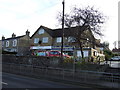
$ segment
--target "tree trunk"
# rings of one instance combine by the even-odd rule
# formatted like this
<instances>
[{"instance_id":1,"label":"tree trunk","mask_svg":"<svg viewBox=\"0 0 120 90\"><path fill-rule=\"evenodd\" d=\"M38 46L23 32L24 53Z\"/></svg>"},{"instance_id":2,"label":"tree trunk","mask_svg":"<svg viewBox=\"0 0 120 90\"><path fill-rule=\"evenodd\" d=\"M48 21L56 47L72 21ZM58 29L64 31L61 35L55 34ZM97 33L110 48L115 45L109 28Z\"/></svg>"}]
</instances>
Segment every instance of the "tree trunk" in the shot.
<instances>
[{"instance_id":1,"label":"tree trunk","mask_svg":"<svg viewBox=\"0 0 120 90\"><path fill-rule=\"evenodd\" d=\"M81 54L83 60L84 56L82 44L80 41L79 43L81 51Z\"/></svg>"}]
</instances>

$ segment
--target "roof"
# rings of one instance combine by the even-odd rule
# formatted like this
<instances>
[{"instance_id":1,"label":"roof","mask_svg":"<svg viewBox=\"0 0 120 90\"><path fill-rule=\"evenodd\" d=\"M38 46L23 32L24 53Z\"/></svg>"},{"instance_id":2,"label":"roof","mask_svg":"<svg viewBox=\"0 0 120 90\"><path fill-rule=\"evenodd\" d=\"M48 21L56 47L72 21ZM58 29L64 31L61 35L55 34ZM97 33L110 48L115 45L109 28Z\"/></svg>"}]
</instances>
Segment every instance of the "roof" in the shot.
<instances>
[{"instance_id":1,"label":"roof","mask_svg":"<svg viewBox=\"0 0 120 90\"><path fill-rule=\"evenodd\" d=\"M71 27L73 28L64 28L64 35L65 37L69 36L73 36L73 32L77 32L77 31L76 27ZM53 37L62 37L62 29L53 29Z\"/></svg>"},{"instance_id":2,"label":"roof","mask_svg":"<svg viewBox=\"0 0 120 90\"><path fill-rule=\"evenodd\" d=\"M42 28L52 37L62 37L62 29L51 29L47 27L43 26L40 26L36 31L31 37L31 38L38 32L40 28ZM64 35L65 37L69 36L73 36L73 32L76 32L77 34L78 30L77 28L79 27L72 27L70 28L64 28Z\"/></svg>"},{"instance_id":3,"label":"roof","mask_svg":"<svg viewBox=\"0 0 120 90\"><path fill-rule=\"evenodd\" d=\"M118 49L116 48L111 51L113 52L120 52L120 48Z\"/></svg>"},{"instance_id":4,"label":"roof","mask_svg":"<svg viewBox=\"0 0 120 90\"><path fill-rule=\"evenodd\" d=\"M7 40L16 39L17 39L21 38L27 35L23 35L21 36L14 37L10 38L7 38L1 41Z\"/></svg>"}]
</instances>

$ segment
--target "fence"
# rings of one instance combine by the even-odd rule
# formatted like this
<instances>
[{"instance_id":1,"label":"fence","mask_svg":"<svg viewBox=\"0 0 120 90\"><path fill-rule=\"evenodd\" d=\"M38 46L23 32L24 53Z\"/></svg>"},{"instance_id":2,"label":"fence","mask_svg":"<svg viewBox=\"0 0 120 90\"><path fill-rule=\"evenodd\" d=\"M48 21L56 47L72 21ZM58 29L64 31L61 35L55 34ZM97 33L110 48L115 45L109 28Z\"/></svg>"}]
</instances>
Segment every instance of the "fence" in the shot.
<instances>
[{"instance_id":1,"label":"fence","mask_svg":"<svg viewBox=\"0 0 120 90\"><path fill-rule=\"evenodd\" d=\"M2 70L3 68L3 72L6 72L18 74L29 76L40 78L40 77L44 78L55 79L61 80L65 80L73 82L82 83L92 84L99 85L99 84L105 82L103 83L107 82L111 83L111 87L115 87L115 83L120 83L120 75L119 73L117 74L112 73L98 72L91 71L77 70L76 71L72 69L65 69L59 68L47 67L35 66L31 65L19 64L5 63L4 62L2 66L3 66Z\"/></svg>"}]
</instances>

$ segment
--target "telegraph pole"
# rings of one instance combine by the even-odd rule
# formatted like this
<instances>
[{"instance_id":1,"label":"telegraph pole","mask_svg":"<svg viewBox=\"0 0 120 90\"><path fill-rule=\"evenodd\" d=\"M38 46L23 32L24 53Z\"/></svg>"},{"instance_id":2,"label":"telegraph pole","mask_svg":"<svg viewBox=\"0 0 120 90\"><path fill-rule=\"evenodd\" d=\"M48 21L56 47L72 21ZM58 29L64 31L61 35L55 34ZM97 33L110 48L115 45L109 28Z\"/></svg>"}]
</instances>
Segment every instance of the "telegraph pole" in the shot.
<instances>
[{"instance_id":1,"label":"telegraph pole","mask_svg":"<svg viewBox=\"0 0 120 90\"><path fill-rule=\"evenodd\" d=\"M63 3L63 10L62 23L62 35L61 48L61 57L63 61L63 52L64 40L64 11L65 5L65 1L63 0L62 5Z\"/></svg>"},{"instance_id":2,"label":"telegraph pole","mask_svg":"<svg viewBox=\"0 0 120 90\"><path fill-rule=\"evenodd\" d=\"M118 3L118 50L120 47L120 0Z\"/></svg>"}]
</instances>

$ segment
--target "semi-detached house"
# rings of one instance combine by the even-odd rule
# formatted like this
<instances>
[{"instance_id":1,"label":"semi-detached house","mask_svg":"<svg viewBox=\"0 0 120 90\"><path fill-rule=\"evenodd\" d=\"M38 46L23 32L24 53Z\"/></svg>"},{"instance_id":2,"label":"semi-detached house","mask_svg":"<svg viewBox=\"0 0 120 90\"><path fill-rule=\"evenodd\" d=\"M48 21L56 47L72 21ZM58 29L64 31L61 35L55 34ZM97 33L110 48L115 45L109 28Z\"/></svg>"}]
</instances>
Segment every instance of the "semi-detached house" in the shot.
<instances>
[{"instance_id":1,"label":"semi-detached house","mask_svg":"<svg viewBox=\"0 0 120 90\"><path fill-rule=\"evenodd\" d=\"M6 52L10 52L15 53L20 56L23 55L28 55L29 54L30 40L30 35L29 37L30 32L27 30L25 35L19 36L17 36L13 33L11 38L4 38L6 37L2 36L1 44L2 42L2 49L3 53Z\"/></svg>"}]
</instances>

